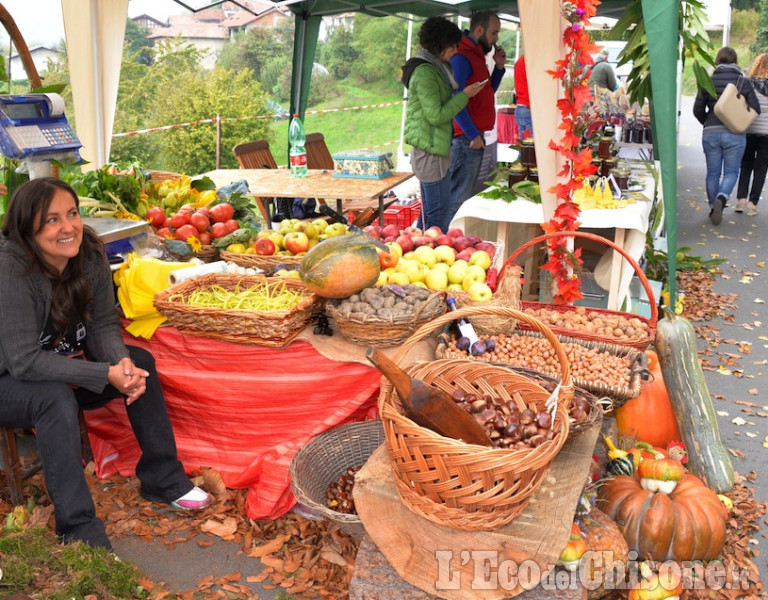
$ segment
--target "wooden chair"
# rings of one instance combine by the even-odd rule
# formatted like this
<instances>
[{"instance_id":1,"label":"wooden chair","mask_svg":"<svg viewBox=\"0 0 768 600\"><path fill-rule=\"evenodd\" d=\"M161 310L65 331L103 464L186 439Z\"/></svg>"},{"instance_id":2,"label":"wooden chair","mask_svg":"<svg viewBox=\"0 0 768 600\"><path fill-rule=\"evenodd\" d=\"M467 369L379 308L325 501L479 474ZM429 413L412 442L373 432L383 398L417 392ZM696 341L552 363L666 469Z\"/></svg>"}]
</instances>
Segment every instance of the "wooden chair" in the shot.
<instances>
[{"instance_id":1,"label":"wooden chair","mask_svg":"<svg viewBox=\"0 0 768 600\"><path fill-rule=\"evenodd\" d=\"M3 469L9 489L9 495L13 506L24 504L23 480L37 472L41 467L39 460L22 472L16 437L16 429L8 427L0 427L0 447L2 451ZM78 415L81 439L81 447L82 455L86 463L94 459L89 440L83 410Z\"/></svg>"},{"instance_id":2,"label":"wooden chair","mask_svg":"<svg viewBox=\"0 0 768 600\"><path fill-rule=\"evenodd\" d=\"M256 141L239 144L233 147L233 154L237 159L241 169L276 169L277 165L269 147L269 143L265 140L258 140ZM274 207L274 199L255 196L253 197L268 228L271 224L272 218L270 210L270 206Z\"/></svg>"},{"instance_id":3,"label":"wooden chair","mask_svg":"<svg viewBox=\"0 0 768 600\"><path fill-rule=\"evenodd\" d=\"M334 171L334 162L331 154L327 147L322 133L311 133L306 136L305 146L307 154L307 165L308 169L314 169Z\"/></svg>"}]
</instances>

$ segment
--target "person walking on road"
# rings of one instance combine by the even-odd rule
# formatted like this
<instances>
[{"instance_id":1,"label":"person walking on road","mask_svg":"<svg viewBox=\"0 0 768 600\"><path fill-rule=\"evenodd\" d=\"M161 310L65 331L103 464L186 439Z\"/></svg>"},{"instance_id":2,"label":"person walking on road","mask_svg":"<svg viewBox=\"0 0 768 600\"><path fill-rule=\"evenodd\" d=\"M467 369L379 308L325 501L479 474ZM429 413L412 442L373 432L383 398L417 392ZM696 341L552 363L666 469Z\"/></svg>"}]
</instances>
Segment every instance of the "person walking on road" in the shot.
<instances>
[{"instance_id":1,"label":"person walking on road","mask_svg":"<svg viewBox=\"0 0 768 600\"><path fill-rule=\"evenodd\" d=\"M756 58L749 74L750 80L755 90L760 106L760 114L748 129L746 133L746 146L742 160L737 190L737 204L734 212L746 212L748 216L756 216L758 212L758 204L768 169L768 54L763 53ZM750 178L752 184L750 190Z\"/></svg>"},{"instance_id":2,"label":"person walking on road","mask_svg":"<svg viewBox=\"0 0 768 600\"><path fill-rule=\"evenodd\" d=\"M456 53L451 59L455 79L460 88L480 82L489 82L454 118L450 173L451 183L451 195L449 217L450 222L464 201L470 198L482 164L485 147L485 133L493 130L496 118L495 94L505 73L506 52L496 44L500 30L500 18L492 11L479 11L472 16L469 30L464 31ZM489 72L485 57L493 50L494 71Z\"/></svg>"},{"instance_id":3,"label":"person walking on road","mask_svg":"<svg viewBox=\"0 0 768 600\"><path fill-rule=\"evenodd\" d=\"M452 22L442 17L430 17L422 24L418 36L422 50L403 66L402 82L408 90L404 141L412 146L410 161L413 172L420 182L422 201L422 209L419 222L423 229L437 225L445 232L450 221L449 215L451 182L449 171L450 163L453 118L466 106L468 101L482 90L486 82L480 81L466 85L462 91L454 77L450 59L455 54L462 37L461 30Z\"/></svg>"},{"instance_id":4,"label":"person walking on road","mask_svg":"<svg viewBox=\"0 0 768 600\"><path fill-rule=\"evenodd\" d=\"M742 158L746 144L746 134L731 133L714 113L714 106L729 82L739 87L749 106L760 114L760 105L751 81L744 77L737 63L738 59L736 51L732 48L725 46L718 51L715 60L715 68L711 77L717 97L714 97L705 90L700 88L694 101L693 114L703 126L702 145L705 156L707 172L706 179L706 191L710 209L709 218L714 225L719 225L722 220L722 214L732 191L737 182Z\"/></svg>"}]
</instances>

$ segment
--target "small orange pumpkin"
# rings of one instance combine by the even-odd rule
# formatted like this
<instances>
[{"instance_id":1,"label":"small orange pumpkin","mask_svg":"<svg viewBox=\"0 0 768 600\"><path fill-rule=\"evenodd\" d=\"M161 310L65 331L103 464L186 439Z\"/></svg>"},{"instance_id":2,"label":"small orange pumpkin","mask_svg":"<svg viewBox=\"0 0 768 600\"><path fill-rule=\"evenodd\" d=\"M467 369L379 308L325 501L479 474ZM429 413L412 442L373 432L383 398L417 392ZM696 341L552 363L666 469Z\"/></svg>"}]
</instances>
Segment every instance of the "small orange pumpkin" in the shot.
<instances>
[{"instance_id":1,"label":"small orange pumpkin","mask_svg":"<svg viewBox=\"0 0 768 600\"><path fill-rule=\"evenodd\" d=\"M682 580L679 574L673 572L668 570L666 574L662 575L653 575L643 580L634 588L628 593L628 600L672 600L680 597L683 591Z\"/></svg>"},{"instance_id":2,"label":"small orange pumpkin","mask_svg":"<svg viewBox=\"0 0 768 600\"><path fill-rule=\"evenodd\" d=\"M669 442L681 439L670 401L658 361L658 357L654 351L646 351L651 378L647 381L642 382L640 395L636 398L628 400L624 405L614 411L619 433L630 435L635 435L639 439L659 447L666 448Z\"/></svg>"}]
</instances>

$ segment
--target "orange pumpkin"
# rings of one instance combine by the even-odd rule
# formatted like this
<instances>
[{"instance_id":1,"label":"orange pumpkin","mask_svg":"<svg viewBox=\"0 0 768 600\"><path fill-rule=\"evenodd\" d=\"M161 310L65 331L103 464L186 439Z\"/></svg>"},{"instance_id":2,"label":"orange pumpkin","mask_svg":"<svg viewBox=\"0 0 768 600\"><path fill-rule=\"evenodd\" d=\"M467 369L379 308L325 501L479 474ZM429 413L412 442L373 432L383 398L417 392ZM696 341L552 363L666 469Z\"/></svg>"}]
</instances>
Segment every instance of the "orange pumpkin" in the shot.
<instances>
[{"instance_id":1,"label":"orange pumpkin","mask_svg":"<svg viewBox=\"0 0 768 600\"><path fill-rule=\"evenodd\" d=\"M718 556L725 542L727 511L713 490L709 489L694 475L686 475L670 494L643 489L637 479L622 474L606 481L600 488L597 503L600 509L617 522L631 550L636 551L641 559L666 560L711 560Z\"/></svg>"},{"instance_id":2,"label":"orange pumpkin","mask_svg":"<svg viewBox=\"0 0 768 600\"><path fill-rule=\"evenodd\" d=\"M648 578L641 581L640 584L631 590L628 595L628 600L670 600L678 598L682 595L683 589L682 579L678 573L668 572L663 575L653 575Z\"/></svg>"},{"instance_id":3,"label":"orange pumpkin","mask_svg":"<svg viewBox=\"0 0 768 600\"><path fill-rule=\"evenodd\" d=\"M651 377L642 383L640 395L636 398L628 400L623 406L614 411L619 433L632 435L654 446L666 448L669 442L681 439L670 401L658 361L656 353L650 350L646 351Z\"/></svg>"}]
</instances>

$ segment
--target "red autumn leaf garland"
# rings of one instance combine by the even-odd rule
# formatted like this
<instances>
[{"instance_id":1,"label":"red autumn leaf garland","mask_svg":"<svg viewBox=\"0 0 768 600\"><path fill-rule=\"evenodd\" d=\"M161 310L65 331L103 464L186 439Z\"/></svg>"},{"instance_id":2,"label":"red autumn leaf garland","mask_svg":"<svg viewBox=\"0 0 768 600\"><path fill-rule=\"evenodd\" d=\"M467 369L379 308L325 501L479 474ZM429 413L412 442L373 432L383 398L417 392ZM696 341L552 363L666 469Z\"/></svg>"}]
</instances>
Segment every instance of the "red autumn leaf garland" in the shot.
<instances>
[{"instance_id":1,"label":"red autumn leaf garland","mask_svg":"<svg viewBox=\"0 0 768 600\"><path fill-rule=\"evenodd\" d=\"M559 152L565 159L565 164L557 176L566 180L549 189L559 200L552 219L541 226L546 233L574 231L579 227L579 208L572 200L574 190L582 188L584 178L595 173L596 168L592 163L592 151L589 147L580 151L581 132L576 124L577 119L585 105L591 101L592 97L585 75L585 68L593 64L592 53L597 51L596 45L592 44L586 28L590 18L595 15L599 0L576 0L562 2L561 9L566 20L571 24L563 33L563 42L568 51L563 59L556 61L554 70L547 71L556 79L562 79L564 86L564 97L556 103L562 117L559 129L563 131L563 137L557 142L551 141L548 147ZM567 237L548 240L549 260L542 268L552 273L557 283L557 291L553 298L555 303L570 304L583 297L580 288L580 280L573 272L581 264L580 251L569 251Z\"/></svg>"}]
</instances>

